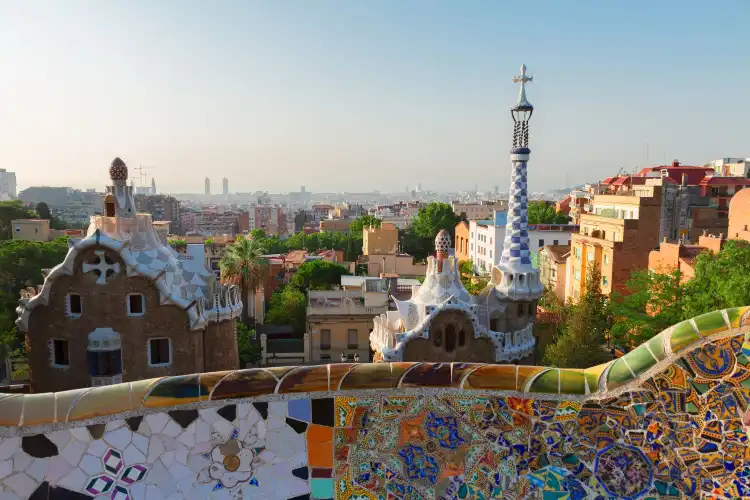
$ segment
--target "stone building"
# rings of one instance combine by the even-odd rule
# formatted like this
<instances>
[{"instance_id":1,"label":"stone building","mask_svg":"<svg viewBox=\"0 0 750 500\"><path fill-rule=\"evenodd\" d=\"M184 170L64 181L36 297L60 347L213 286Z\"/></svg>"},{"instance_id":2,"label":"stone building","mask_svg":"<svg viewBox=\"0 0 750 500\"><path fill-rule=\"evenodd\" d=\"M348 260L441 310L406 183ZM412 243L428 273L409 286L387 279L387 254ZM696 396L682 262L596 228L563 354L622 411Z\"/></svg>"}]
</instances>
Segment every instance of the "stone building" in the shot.
<instances>
[{"instance_id":1,"label":"stone building","mask_svg":"<svg viewBox=\"0 0 750 500\"><path fill-rule=\"evenodd\" d=\"M187 269L172 248L154 232L150 214L137 214L132 187L127 185L127 166L117 157L109 168L112 185L106 189L104 216L92 216L86 238L69 241L70 248L63 262L45 273L44 283L38 288L22 292L17 323L20 330L26 332L32 388L34 392L60 391L157 377L238 368L238 357L235 336L235 320L242 308L239 290L233 286L218 285L215 276L207 269Z\"/></svg>"}]
</instances>

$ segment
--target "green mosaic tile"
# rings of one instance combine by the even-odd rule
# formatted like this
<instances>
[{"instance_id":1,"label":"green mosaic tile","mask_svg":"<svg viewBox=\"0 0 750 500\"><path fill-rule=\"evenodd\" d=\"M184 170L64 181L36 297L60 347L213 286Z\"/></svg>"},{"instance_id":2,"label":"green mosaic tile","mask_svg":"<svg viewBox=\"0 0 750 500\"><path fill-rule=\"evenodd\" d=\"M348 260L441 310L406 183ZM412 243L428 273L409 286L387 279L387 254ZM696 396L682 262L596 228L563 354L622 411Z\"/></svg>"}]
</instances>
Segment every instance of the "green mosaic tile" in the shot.
<instances>
[{"instance_id":1,"label":"green mosaic tile","mask_svg":"<svg viewBox=\"0 0 750 500\"><path fill-rule=\"evenodd\" d=\"M559 369L549 369L536 377L529 388L529 392L536 393L549 393L558 394L559 390Z\"/></svg>"},{"instance_id":2,"label":"green mosaic tile","mask_svg":"<svg viewBox=\"0 0 750 500\"><path fill-rule=\"evenodd\" d=\"M622 357L614 362L609 371L607 377L607 389L611 390L628 382L634 378Z\"/></svg>"},{"instance_id":3,"label":"green mosaic tile","mask_svg":"<svg viewBox=\"0 0 750 500\"><path fill-rule=\"evenodd\" d=\"M741 326L740 324L743 316L750 308L750 307L738 307L726 309L727 316L730 322L731 328L737 328Z\"/></svg>"},{"instance_id":4,"label":"green mosaic tile","mask_svg":"<svg viewBox=\"0 0 750 500\"><path fill-rule=\"evenodd\" d=\"M652 352L656 357L660 361L666 358L666 355L664 347L664 334L659 334L648 341L647 343Z\"/></svg>"},{"instance_id":5,"label":"green mosaic tile","mask_svg":"<svg viewBox=\"0 0 750 500\"><path fill-rule=\"evenodd\" d=\"M582 371L560 369L560 394L585 394L586 392L585 377Z\"/></svg>"},{"instance_id":6,"label":"green mosaic tile","mask_svg":"<svg viewBox=\"0 0 750 500\"><path fill-rule=\"evenodd\" d=\"M654 358L645 345L642 345L625 355L624 357L632 370L637 376L645 372L656 364L658 361Z\"/></svg>"},{"instance_id":7,"label":"green mosaic tile","mask_svg":"<svg viewBox=\"0 0 750 500\"><path fill-rule=\"evenodd\" d=\"M695 331L689 321L683 321L674 327L671 333L670 341L670 345L672 352L676 353L687 347L693 343L701 339L701 338Z\"/></svg>"},{"instance_id":8,"label":"green mosaic tile","mask_svg":"<svg viewBox=\"0 0 750 500\"><path fill-rule=\"evenodd\" d=\"M727 329L728 328L721 311L714 311L694 318L695 323L702 336L708 336Z\"/></svg>"}]
</instances>

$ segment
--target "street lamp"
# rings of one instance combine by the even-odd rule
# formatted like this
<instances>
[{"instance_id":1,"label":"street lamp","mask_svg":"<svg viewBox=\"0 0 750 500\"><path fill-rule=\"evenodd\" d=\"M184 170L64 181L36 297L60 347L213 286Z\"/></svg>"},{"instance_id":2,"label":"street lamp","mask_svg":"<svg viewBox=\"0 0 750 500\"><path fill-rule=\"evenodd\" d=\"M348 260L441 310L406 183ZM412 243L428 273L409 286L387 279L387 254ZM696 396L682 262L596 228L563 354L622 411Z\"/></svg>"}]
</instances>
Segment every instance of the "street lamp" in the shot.
<instances>
[{"instance_id":1,"label":"street lamp","mask_svg":"<svg viewBox=\"0 0 750 500\"><path fill-rule=\"evenodd\" d=\"M359 363L360 359L360 357L358 353L355 353L353 357L353 359L355 363Z\"/></svg>"},{"instance_id":2,"label":"street lamp","mask_svg":"<svg viewBox=\"0 0 750 500\"><path fill-rule=\"evenodd\" d=\"M346 353L347 352L342 352L341 355L341 362L343 363L347 361L348 357Z\"/></svg>"}]
</instances>

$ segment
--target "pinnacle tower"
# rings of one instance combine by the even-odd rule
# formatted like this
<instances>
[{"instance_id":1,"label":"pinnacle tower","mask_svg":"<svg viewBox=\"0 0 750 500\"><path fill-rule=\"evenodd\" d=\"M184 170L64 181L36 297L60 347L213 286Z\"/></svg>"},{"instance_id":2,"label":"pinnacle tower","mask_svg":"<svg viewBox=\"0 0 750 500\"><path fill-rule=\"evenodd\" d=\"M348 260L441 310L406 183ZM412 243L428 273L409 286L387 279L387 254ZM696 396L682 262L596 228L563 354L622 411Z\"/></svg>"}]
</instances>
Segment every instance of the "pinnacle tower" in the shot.
<instances>
[{"instance_id":1,"label":"pinnacle tower","mask_svg":"<svg viewBox=\"0 0 750 500\"><path fill-rule=\"evenodd\" d=\"M534 109L526 96L525 85L533 80L533 76L526 76L526 67L524 64L521 68L521 75L513 78L513 83L520 83L520 89L517 103L510 110L514 122L513 139L513 147L510 151L512 166L508 213L503 250L498 269L502 273L502 277L495 289L513 300L535 300L541 296L542 289L538 270L532 267L529 246L528 219L527 166L531 151L528 146L529 138L529 122Z\"/></svg>"}]
</instances>

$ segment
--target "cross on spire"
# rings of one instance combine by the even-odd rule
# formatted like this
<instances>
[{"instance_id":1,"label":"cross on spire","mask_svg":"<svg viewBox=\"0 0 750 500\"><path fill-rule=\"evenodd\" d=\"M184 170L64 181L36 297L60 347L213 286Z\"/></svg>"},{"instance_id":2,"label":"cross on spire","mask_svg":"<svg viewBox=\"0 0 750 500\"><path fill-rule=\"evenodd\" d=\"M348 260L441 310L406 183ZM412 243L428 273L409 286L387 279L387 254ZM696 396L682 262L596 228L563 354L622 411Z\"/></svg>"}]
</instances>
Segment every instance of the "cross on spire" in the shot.
<instances>
[{"instance_id":1,"label":"cross on spire","mask_svg":"<svg viewBox=\"0 0 750 500\"><path fill-rule=\"evenodd\" d=\"M520 67L521 72L520 76L513 77L513 82L522 84L521 85L517 105L514 107L517 109L524 108L533 109L533 107L526 97L525 88L526 83L533 81L533 76L527 76L526 73L527 68L526 68L525 64Z\"/></svg>"}]
</instances>

